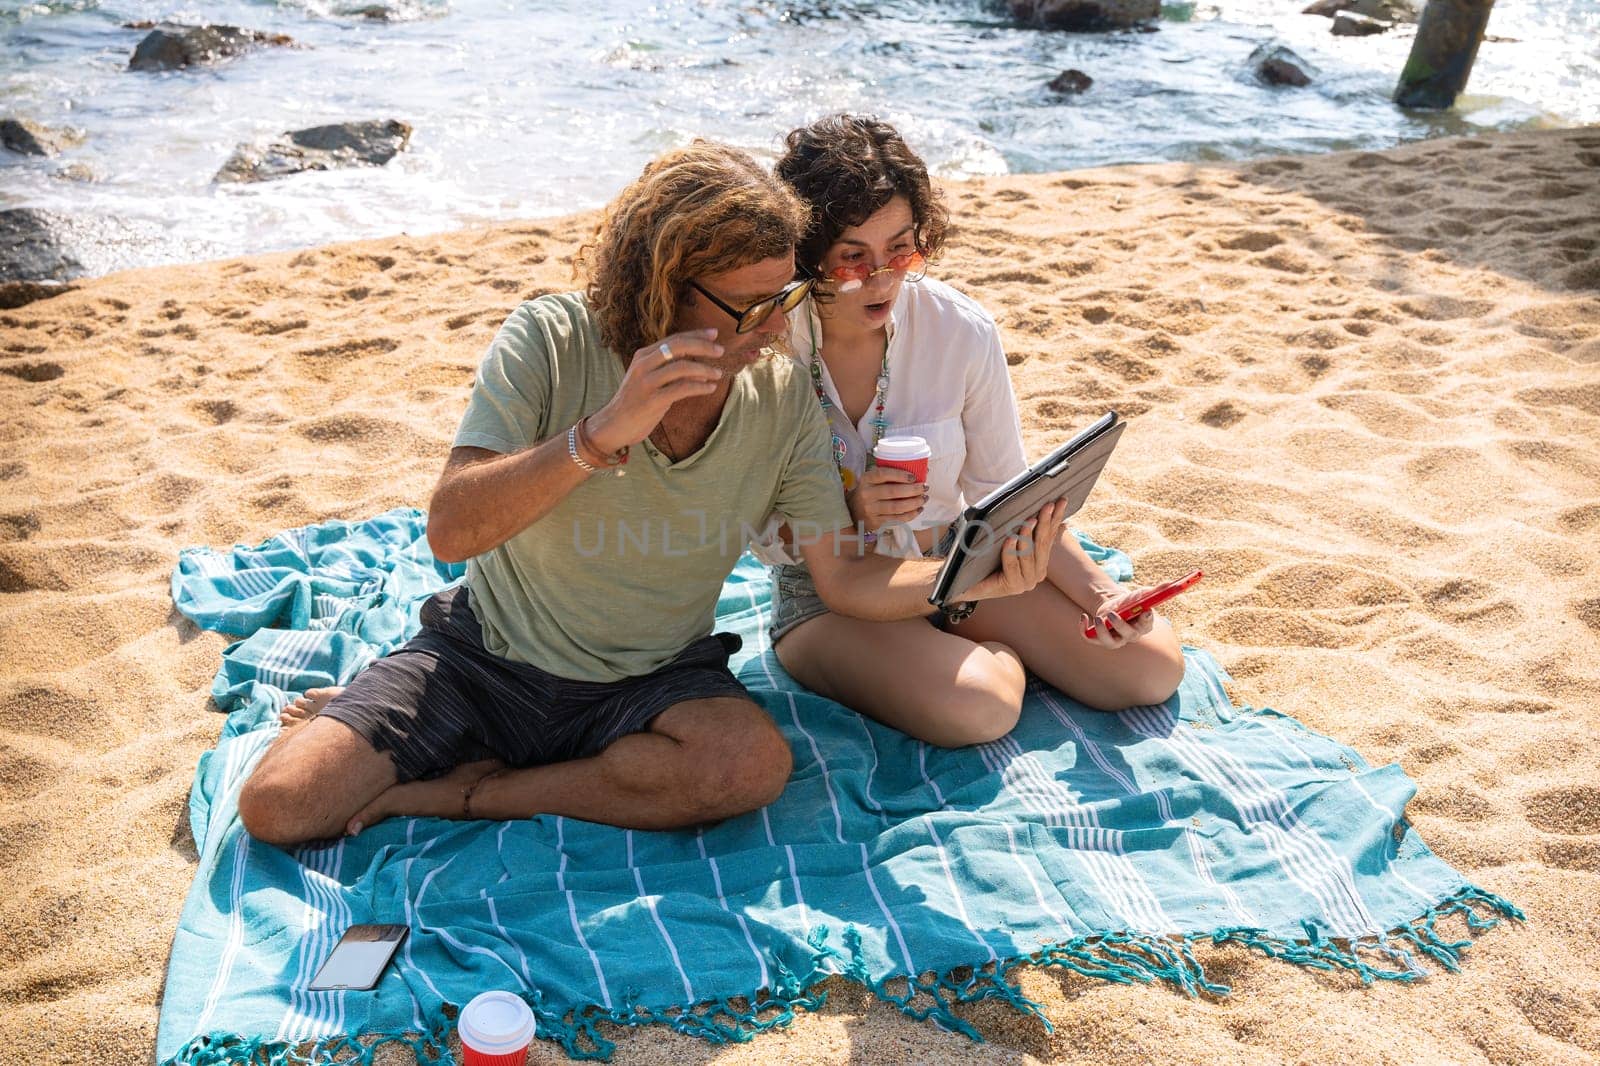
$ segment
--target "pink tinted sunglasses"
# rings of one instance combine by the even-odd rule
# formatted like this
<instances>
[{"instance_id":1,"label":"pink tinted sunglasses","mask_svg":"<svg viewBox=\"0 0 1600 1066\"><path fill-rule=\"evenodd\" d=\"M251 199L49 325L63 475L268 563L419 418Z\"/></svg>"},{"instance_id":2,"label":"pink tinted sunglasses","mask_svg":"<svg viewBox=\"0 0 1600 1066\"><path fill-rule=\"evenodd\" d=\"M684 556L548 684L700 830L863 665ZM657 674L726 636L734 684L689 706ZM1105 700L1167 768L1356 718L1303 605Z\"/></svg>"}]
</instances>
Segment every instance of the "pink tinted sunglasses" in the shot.
<instances>
[{"instance_id":1,"label":"pink tinted sunglasses","mask_svg":"<svg viewBox=\"0 0 1600 1066\"><path fill-rule=\"evenodd\" d=\"M824 278L837 284L839 293L849 293L859 290L869 280L878 274L888 272L903 274L917 272L919 279L926 266L926 259L921 252L911 252L891 257L883 267L873 268L866 264L843 265L826 272Z\"/></svg>"}]
</instances>

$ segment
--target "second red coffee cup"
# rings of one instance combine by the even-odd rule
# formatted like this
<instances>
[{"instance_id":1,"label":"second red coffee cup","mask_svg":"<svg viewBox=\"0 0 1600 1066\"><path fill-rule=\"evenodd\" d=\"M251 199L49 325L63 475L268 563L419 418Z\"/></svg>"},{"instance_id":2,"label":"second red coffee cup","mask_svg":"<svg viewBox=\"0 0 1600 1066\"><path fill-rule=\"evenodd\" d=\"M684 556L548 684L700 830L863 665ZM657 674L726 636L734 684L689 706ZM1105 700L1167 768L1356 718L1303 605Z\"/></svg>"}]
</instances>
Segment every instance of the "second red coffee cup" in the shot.
<instances>
[{"instance_id":1,"label":"second red coffee cup","mask_svg":"<svg viewBox=\"0 0 1600 1066\"><path fill-rule=\"evenodd\" d=\"M536 1019L528 1005L517 995L504 991L492 991L479 994L463 1008L458 1020L458 1031L462 1046L464 1066L523 1066L536 1029Z\"/></svg>"},{"instance_id":2,"label":"second red coffee cup","mask_svg":"<svg viewBox=\"0 0 1600 1066\"><path fill-rule=\"evenodd\" d=\"M902 469L913 474L918 481L926 484L931 450L925 439L917 436L885 437L879 441L873 453L878 467Z\"/></svg>"}]
</instances>

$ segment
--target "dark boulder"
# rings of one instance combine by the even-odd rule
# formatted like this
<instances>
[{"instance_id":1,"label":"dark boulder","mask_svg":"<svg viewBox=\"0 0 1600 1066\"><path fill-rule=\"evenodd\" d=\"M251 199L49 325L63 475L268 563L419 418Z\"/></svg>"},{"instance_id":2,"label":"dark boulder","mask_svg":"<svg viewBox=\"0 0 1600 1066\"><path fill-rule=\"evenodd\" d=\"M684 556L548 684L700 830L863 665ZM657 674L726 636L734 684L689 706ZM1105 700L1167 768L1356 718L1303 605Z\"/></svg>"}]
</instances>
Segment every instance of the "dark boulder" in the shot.
<instances>
[{"instance_id":1,"label":"dark boulder","mask_svg":"<svg viewBox=\"0 0 1600 1066\"><path fill-rule=\"evenodd\" d=\"M55 281L10 281L0 283L0 310L10 310L71 291L77 287L74 283Z\"/></svg>"},{"instance_id":2,"label":"dark boulder","mask_svg":"<svg viewBox=\"0 0 1600 1066\"><path fill-rule=\"evenodd\" d=\"M1420 6L1407 0L1319 0L1304 9L1302 13L1334 18L1343 12L1358 15L1384 22L1414 24L1419 20Z\"/></svg>"},{"instance_id":3,"label":"dark boulder","mask_svg":"<svg viewBox=\"0 0 1600 1066\"><path fill-rule=\"evenodd\" d=\"M83 263L68 250L66 236L71 222L64 216L32 208L13 208L0 211L0 283L48 281L62 282L84 274Z\"/></svg>"},{"instance_id":4,"label":"dark boulder","mask_svg":"<svg viewBox=\"0 0 1600 1066\"><path fill-rule=\"evenodd\" d=\"M1093 84L1093 79L1084 72L1074 69L1068 69L1056 76L1047 86L1053 92L1063 95L1073 95L1080 94L1088 90Z\"/></svg>"},{"instance_id":5,"label":"dark boulder","mask_svg":"<svg viewBox=\"0 0 1600 1066\"><path fill-rule=\"evenodd\" d=\"M1316 68L1287 47L1269 42L1259 46L1251 53L1246 62L1248 67L1259 81L1267 85L1300 87L1309 86L1316 72Z\"/></svg>"},{"instance_id":6,"label":"dark boulder","mask_svg":"<svg viewBox=\"0 0 1600 1066\"><path fill-rule=\"evenodd\" d=\"M26 119L0 119L0 144L12 151L22 154L48 157L56 155L65 148L82 143L84 135L76 130L50 128Z\"/></svg>"},{"instance_id":7,"label":"dark boulder","mask_svg":"<svg viewBox=\"0 0 1600 1066\"><path fill-rule=\"evenodd\" d=\"M218 257L225 250L207 241L179 236L171 223L88 214L68 215L32 208L15 208L0 211L0 284L51 282L66 282L84 275L95 276L135 266ZM36 291L47 294L52 291L48 285Z\"/></svg>"},{"instance_id":8,"label":"dark boulder","mask_svg":"<svg viewBox=\"0 0 1600 1066\"><path fill-rule=\"evenodd\" d=\"M1337 36L1359 37L1380 34L1393 27L1392 23L1385 22L1359 15L1340 13L1334 17L1331 33Z\"/></svg>"},{"instance_id":9,"label":"dark boulder","mask_svg":"<svg viewBox=\"0 0 1600 1066\"><path fill-rule=\"evenodd\" d=\"M197 26L163 23L152 29L138 44L129 62L129 69L145 71L172 70L207 64L244 53L260 46L285 46L294 44L290 37L279 34L268 34L226 25L205 25Z\"/></svg>"},{"instance_id":10,"label":"dark boulder","mask_svg":"<svg viewBox=\"0 0 1600 1066\"><path fill-rule=\"evenodd\" d=\"M383 166L407 146L412 130L411 125L395 120L372 120L323 126L289 132L270 142L241 144L213 179L218 182L253 182L273 179L309 170L327 170L358 166Z\"/></svg>"},{"instance_id":11,"label":"dark boulder","mask_svg":"<svg viewBox=\"0 0 1600 1066\"><path fill-rule=\"evenodd\" d=\"M1012 17L1026 24L1046 29L1088 32L1129 28L1157 19L1160 13L1160 0L1006 0Z\"/></svg>"}]
</instances>

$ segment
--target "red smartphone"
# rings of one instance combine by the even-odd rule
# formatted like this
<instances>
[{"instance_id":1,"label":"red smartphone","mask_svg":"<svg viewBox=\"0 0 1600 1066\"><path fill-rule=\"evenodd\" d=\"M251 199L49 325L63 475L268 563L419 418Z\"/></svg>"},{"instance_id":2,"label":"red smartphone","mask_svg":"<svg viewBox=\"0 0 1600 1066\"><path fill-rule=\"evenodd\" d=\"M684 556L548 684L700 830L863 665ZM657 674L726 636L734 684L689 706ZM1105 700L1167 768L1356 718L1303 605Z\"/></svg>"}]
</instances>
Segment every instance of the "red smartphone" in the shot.
<instances>
[{"instance_id":1,"label":"red smartphone","mask_svg":"<svg viewBox=\"0 0 1600 1066\"><path fill-rule=\"evenodd\" d=\"M1184 577L1150 588L1131 603L1119 609L1116 613L1123 621L1131 621L1140 614L1166 601L1191 588L1201 580L1204 572L1196 570ZM1084 630L1085 638L1095 639L1098 630L1092 621Z\"/></svg>"}]
</instances>

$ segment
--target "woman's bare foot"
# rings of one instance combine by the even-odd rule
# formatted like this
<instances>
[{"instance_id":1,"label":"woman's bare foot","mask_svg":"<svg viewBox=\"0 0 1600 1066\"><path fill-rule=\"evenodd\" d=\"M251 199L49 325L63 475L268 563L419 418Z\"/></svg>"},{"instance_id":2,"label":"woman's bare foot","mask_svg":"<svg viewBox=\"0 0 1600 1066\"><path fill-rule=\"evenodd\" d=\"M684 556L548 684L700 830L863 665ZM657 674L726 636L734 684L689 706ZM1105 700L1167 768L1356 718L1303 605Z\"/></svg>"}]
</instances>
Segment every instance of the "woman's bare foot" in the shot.
<instances>
[{"instance_id":1,"label":"woman's bare foot","mask_svg":"<svg viewBox=\"0 0 1600 1066\"><path fill-rule=\"evenodd\" d=\"M304 695L297 697L279 713L279 720L282 732L286 733L315 717L332 699L343 691L343 687L327 687L308 690Z\"/></svg>"},{"instance_id":2,"label":"woman's bare foot","mask_svg":"<svg viewBox=\"0 0 1600 1066\"><path fill-rule=\"evenodd\" d=\"M441 777L392 785L354 815L346 825L346 834L353 836L387 818L395 816L430 817L457 819L464 817L463 789L491 773L506 768L500 760L488 759L459 766Z\"/></svg>"}]
</instances>

